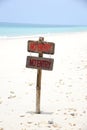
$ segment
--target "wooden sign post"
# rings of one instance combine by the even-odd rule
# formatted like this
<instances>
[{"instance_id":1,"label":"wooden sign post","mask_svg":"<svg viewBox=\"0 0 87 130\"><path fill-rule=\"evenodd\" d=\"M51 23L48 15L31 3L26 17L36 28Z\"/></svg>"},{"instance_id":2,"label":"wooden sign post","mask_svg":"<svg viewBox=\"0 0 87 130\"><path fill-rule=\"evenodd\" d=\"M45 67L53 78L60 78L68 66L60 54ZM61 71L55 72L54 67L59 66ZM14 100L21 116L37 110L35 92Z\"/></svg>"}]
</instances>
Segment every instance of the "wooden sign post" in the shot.
<instances>
[{"instance_id":1,"label":"wooden sign post","mask_svg":"<svg viewBox=\"0 0 87 130\"><path fill-rule=\"evenodd\" d=\"M39 114L40 114L40 102L41 88L41 81L42 71L43 70L39 69L37 71L37 79L36 92L36 113ZM39 42L43 43L44 42L44 38L42 36L40 39L39 37ZM39 54L39 58L42 57L43 57L43 53L41 51Z\"/></svg>"},{"instance_id":2,"label":"wooden sign post","mask_svg":"<svg viewBox=\"0 0 87 130\"><path fill-rule=\"evenodd\" d=\"M43 37L41 37L40 36L39 41L28 41L28 45L27 49L30 53L31 52L39 53L38 57L28 56L27 55L26 67L29 68L33 68L37 69L37 76L36 91L36 113L39 114L40 114L40 104L41 88L41 83L42 69L47 70L51 70L53 69L53 65L54 59L50 58L51 59L47 58L43 58L43 53L48 54L54 54L54 49L55 45L54 47L55 44L50 42L45 42Z\"/></svg>"}]
</instances>

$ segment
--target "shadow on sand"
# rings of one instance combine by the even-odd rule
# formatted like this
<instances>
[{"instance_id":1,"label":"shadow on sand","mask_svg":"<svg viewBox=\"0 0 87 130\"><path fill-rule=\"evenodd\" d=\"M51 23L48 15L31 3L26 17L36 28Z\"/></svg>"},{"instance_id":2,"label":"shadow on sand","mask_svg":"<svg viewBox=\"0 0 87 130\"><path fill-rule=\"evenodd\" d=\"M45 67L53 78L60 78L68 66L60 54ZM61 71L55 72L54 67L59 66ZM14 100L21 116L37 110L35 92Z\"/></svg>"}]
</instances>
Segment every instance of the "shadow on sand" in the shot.
<instances>
[{"instance_id":1,"label":"shadow on sand","mask_svg":"<svg viewBox=\"0 0 87 130\"><path fill-rule=\"evenodd\" d=\"M52 112L48 112L42 111L39 113L34 112L36 111L29 111L25 113L34 114L35 114L48 115L52 115L54 113Z\"/></svg>"}]
</instances>

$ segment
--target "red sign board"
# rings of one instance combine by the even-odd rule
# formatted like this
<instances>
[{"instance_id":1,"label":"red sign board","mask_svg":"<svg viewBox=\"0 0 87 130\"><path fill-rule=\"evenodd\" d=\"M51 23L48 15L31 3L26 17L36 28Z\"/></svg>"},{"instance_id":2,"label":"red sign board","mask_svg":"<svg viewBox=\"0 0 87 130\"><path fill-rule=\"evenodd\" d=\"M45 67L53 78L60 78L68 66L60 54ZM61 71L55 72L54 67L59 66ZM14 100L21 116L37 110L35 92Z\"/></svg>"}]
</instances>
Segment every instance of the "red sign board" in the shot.
<instances>
[{"instance_id":1,"label":"red sign board","mask_svg":"<svg viewBox=\"0 0 87 130\"><path fill-rule=\"evenodd\" d=\"M47 42L43 41L45 42L35 41L28 41L28 46L27 50L30 52L41 53L50 54L54 54L54 50L55 44L50 42Z\"/></svg>"},{"instance_id":2,"label":"red sign board","mask_svg":"<svg viewBox=\"0 0 87 130\"><path fill-rule=\"evenodd\" d=\"M48 70L52 70L53 69L53 65L54 59L50 58L51 59L47 58L35 57L31 56L27 56L27 61L26 59L27 63L26 61L26 67L29 68L41 69Z\"/></svg>"}]
</instances>

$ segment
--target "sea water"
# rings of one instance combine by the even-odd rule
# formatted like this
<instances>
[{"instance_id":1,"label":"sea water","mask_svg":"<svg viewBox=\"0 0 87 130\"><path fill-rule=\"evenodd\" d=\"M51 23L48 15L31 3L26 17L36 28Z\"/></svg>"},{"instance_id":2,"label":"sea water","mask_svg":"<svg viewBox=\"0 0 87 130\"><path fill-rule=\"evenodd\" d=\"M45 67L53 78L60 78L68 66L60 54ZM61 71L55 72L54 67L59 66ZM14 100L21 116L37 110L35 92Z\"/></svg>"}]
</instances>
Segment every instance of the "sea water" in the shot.
<instances>
[{"instance_id":1,"label":"sea water","mask_svg":"<svg viewBox=\"0 0 87 130\"><path fill-rule=\"evenodd\" d=\"M25 24L17 24L13 23L15 24L5 23L0 23L0 36L27 36L31 35L44 34L60 33L69 32L76 32L83 31L87 31L87 26L66 26L62 25L64 26L54 25L39 25Z\"/></svg>"}]
</instances>

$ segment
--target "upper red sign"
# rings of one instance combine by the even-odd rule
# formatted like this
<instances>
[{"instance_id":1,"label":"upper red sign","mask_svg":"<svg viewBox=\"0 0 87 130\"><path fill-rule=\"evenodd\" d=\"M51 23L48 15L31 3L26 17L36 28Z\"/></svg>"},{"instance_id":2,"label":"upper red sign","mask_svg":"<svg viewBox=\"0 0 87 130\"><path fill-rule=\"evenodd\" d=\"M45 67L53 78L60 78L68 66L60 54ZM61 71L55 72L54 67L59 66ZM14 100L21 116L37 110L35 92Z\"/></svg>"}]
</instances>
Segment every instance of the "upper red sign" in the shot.
<instances>
[{"instance_id":1,"label":"upper red sign","mask_svg":"<svg viewBox=\"0 0 87 130\"><path fill-rule=\"evenodd\" d=\"M54 50L55 44L50 42L46 42L32 41L28 41L28 46L27 50L30 52L41 53L50 54L54 54Z\"/></svg>"}]
</instances>

